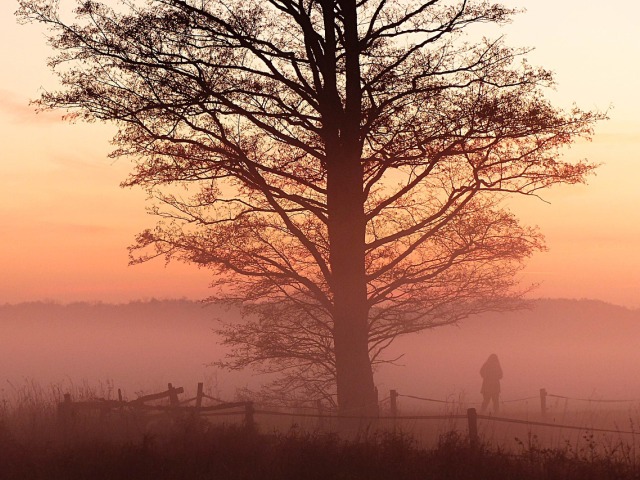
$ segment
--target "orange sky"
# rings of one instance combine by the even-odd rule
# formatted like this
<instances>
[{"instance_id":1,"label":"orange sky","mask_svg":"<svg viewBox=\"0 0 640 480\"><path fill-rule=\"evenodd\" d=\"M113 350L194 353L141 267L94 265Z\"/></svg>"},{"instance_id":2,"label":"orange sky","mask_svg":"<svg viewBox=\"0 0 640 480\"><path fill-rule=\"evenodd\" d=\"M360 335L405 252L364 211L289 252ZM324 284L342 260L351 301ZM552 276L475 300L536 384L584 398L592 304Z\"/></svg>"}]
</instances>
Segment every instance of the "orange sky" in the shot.
<instances>
[{"instance_id":1,"label":"orange sky","mask_svg":"<svg viewBox=\"0 0 640 480\"><path fill-rule=\"evenodd\" d=\"M173 265L166 268L161 261L128 268L126 248L140 229L153 225L154 220L145 213L144 192L124 189L118 187L130 168L126 160L112 161L107 158L112 129L101 125L63 124L58 113L34 114L28 103L44 87L53 88L55 80L45 67L48 50L41 27L16 25L12 12L18 7L13 0L0 1L0 174L0 303L47 299L65 302L81 300L121 301L153 297L203 298L207 293L208 274L193 267ZM640 3L621 0L610 0L605 7L594 1L509 0L506 5L526 6L528 12L518 15L514 23L502 30L511 46L536 46L529 60L556 71L559 89L548 94L560 106L570 106L574 100L582 108L612 108L609 121L599 125L593 142L576 145L566 154L604 164L586 186L557 188L543 195L550 204L532 198L513 201L513 207L527 224L538 224L547 237L548 252L537 254L525 269L524 280L542 283L536 295L543 296L599 299L631 307L640 307L640 212L640 188L636 185L640 174L640 93L636 92L640 74L640 41L637 36Z\"/></svg>"}]
</instances>

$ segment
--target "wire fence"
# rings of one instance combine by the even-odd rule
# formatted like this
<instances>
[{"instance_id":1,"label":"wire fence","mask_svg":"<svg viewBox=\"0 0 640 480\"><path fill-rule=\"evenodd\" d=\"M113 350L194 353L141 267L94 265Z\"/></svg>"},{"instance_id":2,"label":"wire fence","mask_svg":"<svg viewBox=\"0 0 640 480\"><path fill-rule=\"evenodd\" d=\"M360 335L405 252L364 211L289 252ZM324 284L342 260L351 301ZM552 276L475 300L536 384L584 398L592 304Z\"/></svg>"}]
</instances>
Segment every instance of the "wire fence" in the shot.
<instances>
[{"instance_id":1,"label":"wire fence","mask_svg":"<svg viewBox=\"0 0 640 480\"><path fill-rule=\"evenodd\" d=\"M218 417L227 418L235 417L234 423L240 422L251 428L256 428L260 423L265 425L279 418L296 423L304 419L311 428L321 429L356 419L361 424L383 428L406 426L408 422L413 422L414 427L430 422L440 422L441 427L445 425L459 427L459 421L466 420L468 436L472 444L478 440L479 421L486 432L498 424L509 424L548 429L637 436L640 432L632 429L608 428L598 425L590 425L551 421L546 420L546 397L570 401L611 404L616 403L640 403L640 399L613 399L583 398L547 393L545 389L540 389L539 394L518 398L502 400L502 403L514 403L540 399L540 419L520 418L508 416L486 415L471 406L463 414L459 410L475 404L454 398L441 399L409 394L402 394L394 390L379 402L379 414L366 416L350 411L329 409L318 400L310 401L314 406L304 405L288 406L248 401L226 402L221 399L205 394L202 390L202 384L198 384L198 394L194 397L179 401L177 394L183 392L183 388L173 388L170 383L167 391L138 398L132 401L123 401L119 391L119 400L100 400L72 402L69 394L64 396L64 401L58 405L59 419L64 423L74 423L80 411L99 410L103 415L107 412L121 412L128 411L139 414L153 412L175 416L185 415L212 418ZM398 402L399 397L423 402L456 407L451 413L437 414L401 414ZM169 401L169 404L150 404L158 401ZM216 403L204 406L203 400ZM260 416L262 421L256 422L256 416Z\"/></svg>"},{"instance_id":2,"label":"wire fence","mask_svg":"<svg viewBox=\"0 0 640 480\"><path fill-rule=\"evenodd\" d=\"M518 402L527 401L540 398L538 397L540 396L529 396L531 397L517 398L519 399L502 400L502 403L514 403Z\"/></svg>"},{"instance_id":3,"label":"wire fence","mask_svg":"<svg viewBox=\"0 0 640 480\"><path fill-rule=\"evenodd\" d=\"M566 400L594 403L640 403L640 398L632 399L612 399L590 398L583 398L547 393L545 389L540 389L539 395L535 395L513 399L500 399L500 404L513 403L541 399L548 397L556 398ZM401 394L394 390L392 390L392 395L391 396L408 398L427 402L447 404L452 404L459 403L459 400L453 399L436 399L406 394ZM473 405L480 405L482 402L465 402L466 404Z\"/></svg>"},{"instance_id":4,"label":"wire fence","mask_svg":"<svg viewBox=\"0 0 640 480\"><path fill-rule=\"evenodd\" d=\"M569 400L585 402L600 403L640 403L640 399L608 399L586 398L578 398L552 394L547 394L548 397L552 397Z\"/></svg>"},{"instance_id":5,"label":"wire fence","mask_svg":"<svg viewBox=\"0 0 640 480\"><path fill-rule=\"evenodd\" d=\"M508 423L520 424L530 426L536 426L557 428L564 429L606 433L623 434L640 435L640 431L600 428L582 425L572 425L535 421L501 417L478 415L477 418L490 421Z\"/></svg>"}]
</instances>

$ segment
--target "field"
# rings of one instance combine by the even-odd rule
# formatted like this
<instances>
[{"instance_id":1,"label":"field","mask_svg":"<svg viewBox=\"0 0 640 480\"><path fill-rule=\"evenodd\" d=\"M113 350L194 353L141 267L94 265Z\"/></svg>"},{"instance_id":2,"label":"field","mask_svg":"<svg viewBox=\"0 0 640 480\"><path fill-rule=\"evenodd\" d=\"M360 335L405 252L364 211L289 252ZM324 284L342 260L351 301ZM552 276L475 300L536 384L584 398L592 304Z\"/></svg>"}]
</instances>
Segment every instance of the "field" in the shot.
<instances>
[{"instance_id":1,"label":"field","mask_svg":"<svg viewBox=\"0 0 640 480\"><path fill-rule=\"evenodd\" d=\"M383 420L345 423L329 416L321 418L302 412L276 416L257 406L253 429L243 425L243 413L205 419L187 415L178 416L163 412L142 417L119 411L100 414L86 414L76 419L72 427L61 424L57 408L68 391L76 401L94 398L113 399L117 392L110 383L91 388L88 384L41 387L33 382L21 386L5 388L2 392L0 416L0 478L5 479L244 479L379 479L634 479L640 475L636 443L637 405L614 406L595 403L571 411L568 401L552 403L544 419L533 405L511 405L497 417L481 416L478 421L479 442L474 446L469 442L465 403L454 403L411 411L401 409L397 419L390 418L383 403Z\"/></svg>"},{"instance_id":2,"label":"field","mask_svg":"<svg viewBox=\"0 0 640 480\"><path fill-rule=\"evenodd\" d=\"M640 450L637 446L640 400L612 403L611 399L640 399L640 384L630 380L630 365L636 365L640 313L591 301L538 301L531 310L474 318L457 328L443 328L401 341L392 355L403 354L403 367L388 367L376 372L383 416L391 417L390 391L398 392L396 417L346 425L326 413L320 418L312 402L298 411L255 403L255 428L246 429L244 411L208 417L206 421L160 411L152 415L134 415L126 409L78 415L72 424L61 423L57 407L67 393L75 403L94 399L119 400L118 387L126 401L165 389L166 381L184 382L180 402L195 396L197 382L204 382L206 395L233 401L241 390L255 390L264 379L245 373L233 375L204 366L222 354L212 330L214 315L229 321L234 313L183 301L141 302L123 305L81 304L65 306L40 303L0 307L0 364L3 370L0 387L0 479L256 479L484 479L640 479ZM479 367L490 352L497 352L505 369L501 414L477 418L478 442L474 449L469 442L467 408L479 408ZM548 389L546 414L542 416L539 389ZM80 379L116 378L101 384Z\"/></svg>"}]
</instances>

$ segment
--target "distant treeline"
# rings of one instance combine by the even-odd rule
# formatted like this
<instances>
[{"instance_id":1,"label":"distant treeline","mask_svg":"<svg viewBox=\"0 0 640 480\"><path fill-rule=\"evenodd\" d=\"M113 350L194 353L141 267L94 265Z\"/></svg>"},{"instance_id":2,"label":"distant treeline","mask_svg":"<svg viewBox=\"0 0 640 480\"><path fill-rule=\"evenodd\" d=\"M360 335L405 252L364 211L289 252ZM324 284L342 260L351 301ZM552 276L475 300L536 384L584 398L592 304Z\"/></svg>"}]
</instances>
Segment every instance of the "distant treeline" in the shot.
<instances>
[{"instance_id":1,"label":"distant treeline","mask_svg":"<svg viewBox=\"0 0 640 480\"><path fill-rule=\"evenodd\" d=\"M55 320L112 321L136 318L140 320L146 319L164 322L196 320L210 320L221 316L226 318L239 316L238 310L227 306L186 299L156 299L152 298L124 303L78 302L65 304L47 300L0 305L0 320L16 320L34 321L38 319ZM640 320L640 309L631 309L597 300L579 299L538 299L532 301L521 310L500 313L490 312L471 317L462 323L473 322L490 318L496 320L526 319L535 316L536 323L550 321L554 323L575 319L622 320Z\"/></svg>"},{"instance_id":2,"label":"distant treeline","mask_svg":"<svg viewBox=\"0 0 640 480\"><path fill-rule=\"evenodd\" d=\"M60 322L78 321L87 322L132 322L176 323L211 321L222 316L226 317L239 315L237 309L227 308L226 306L209 304L197 301L184 299L169 299L165 300L149 299L116 304L97 302L78 302L65 304L49 301L39 301L0 305L0 318L4 321L18 321L31 322L35 321Z\"/></svg>"}]
</instances>

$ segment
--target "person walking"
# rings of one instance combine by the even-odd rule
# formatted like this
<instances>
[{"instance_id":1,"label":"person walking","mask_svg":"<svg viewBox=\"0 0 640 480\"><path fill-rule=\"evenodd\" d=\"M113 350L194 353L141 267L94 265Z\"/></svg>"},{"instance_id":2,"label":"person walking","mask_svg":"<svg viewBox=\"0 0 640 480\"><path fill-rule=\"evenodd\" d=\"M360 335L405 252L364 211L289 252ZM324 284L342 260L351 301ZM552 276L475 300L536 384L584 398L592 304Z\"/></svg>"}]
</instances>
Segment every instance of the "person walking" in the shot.
<instances>
[{"instance_id":1,"label":"person walking","mask_svg":"<svg viewBox=\"0 0 640 480\"><path fill-rule=\"evenodd\" d=\"M481 412L485 412L488 406L489 402L493 402L493 412L498 414L499 410L500 381L503 377L503 372L498 358L496 354L491 354L482 366L480 370L480 374L483 380L481 390L483 396L483 400L481 408Z\"/></svg>"}]
</instances>

